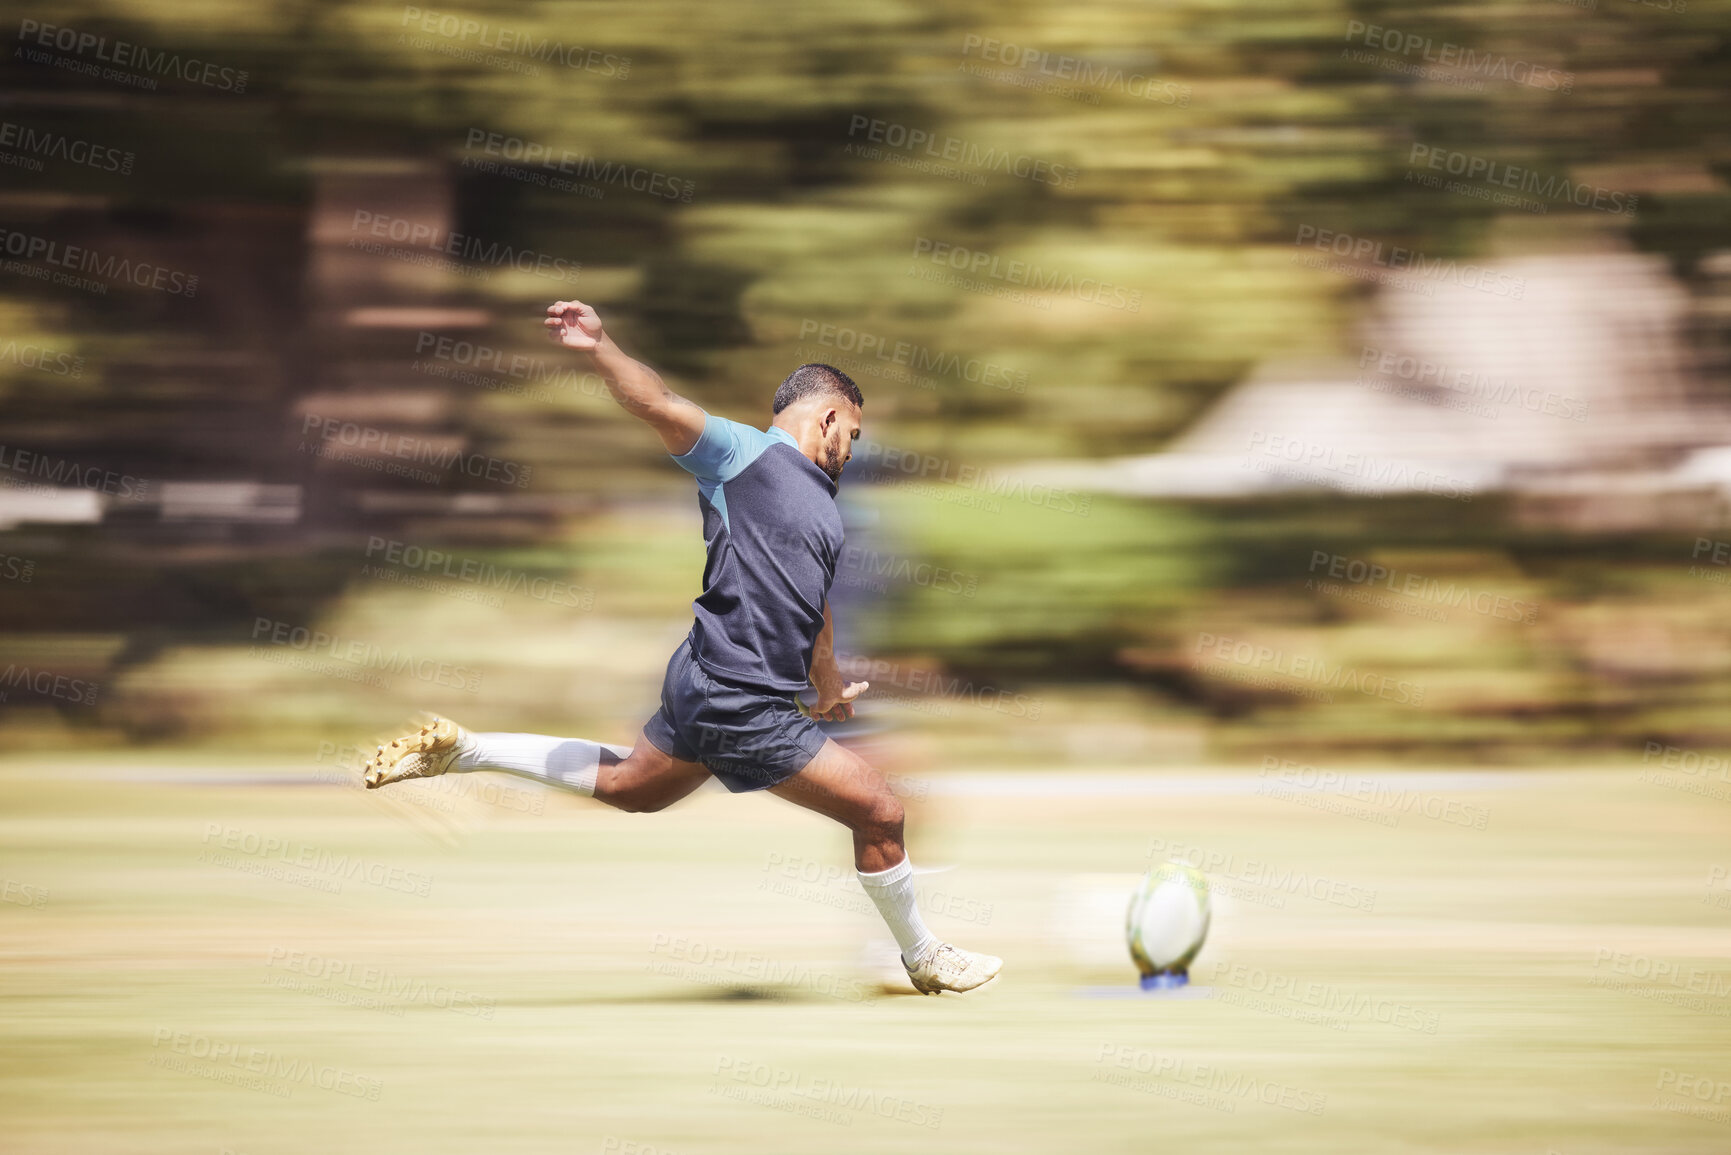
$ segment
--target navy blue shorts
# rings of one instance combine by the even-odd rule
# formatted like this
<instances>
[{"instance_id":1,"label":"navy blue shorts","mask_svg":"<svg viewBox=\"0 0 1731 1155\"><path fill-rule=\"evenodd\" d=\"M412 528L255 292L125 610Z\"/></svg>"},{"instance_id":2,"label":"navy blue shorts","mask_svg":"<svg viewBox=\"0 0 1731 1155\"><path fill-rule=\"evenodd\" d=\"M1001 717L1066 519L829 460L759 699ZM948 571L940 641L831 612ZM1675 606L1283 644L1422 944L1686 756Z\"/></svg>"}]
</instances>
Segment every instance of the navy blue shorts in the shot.
<instances>
[{"instance_id":1,"label":"navy blue shorts","mask_svg":"<svg viewBox=\"0 0 1731 1155\"><path fill-rule=\"evenodd\" d=\"M815 722L798 711L790 694L727 682L713 677L693 659L689 637L675 652L667 665L659 711L645 724L644 734L657 748L675 758L702 764L732 792L759 790L781 783L806 767L827 740Z\"/></svg>"}]
</instances>

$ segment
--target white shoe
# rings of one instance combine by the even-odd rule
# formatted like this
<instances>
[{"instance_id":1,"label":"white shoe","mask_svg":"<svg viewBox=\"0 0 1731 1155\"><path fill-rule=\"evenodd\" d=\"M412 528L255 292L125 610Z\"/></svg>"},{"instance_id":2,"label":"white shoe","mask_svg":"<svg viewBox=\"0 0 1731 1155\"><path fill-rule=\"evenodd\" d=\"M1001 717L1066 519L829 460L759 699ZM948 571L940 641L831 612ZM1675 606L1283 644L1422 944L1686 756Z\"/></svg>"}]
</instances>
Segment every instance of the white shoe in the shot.
<instances>
[{"instance_id":1,"label":"white shoe","mask_svg":"<svg viewBox=\"0 0 1731 1155\"><path fill-rule=\"evenodd\" d=\"M962 993L977 989L993 981L1002 969L1002 959L993 956L966 951L946 943L939 943L924 952L913 965L903 963L915 988L923 994L937 994L942 991Z\"/></svg>"},{"instance_id":2,"label":"white shoe","mask_svg":"<svg viewBox=\"0 0 1731 1155\"><path fill-rule=\"evenodd\" d=\"M446 773L456 762L467 735L455 722L442 717L435 717L417 731L380 746L374 756L364 767L365 788L371 789L405 780L437 776Z\"/></svg>"}]
</instances>

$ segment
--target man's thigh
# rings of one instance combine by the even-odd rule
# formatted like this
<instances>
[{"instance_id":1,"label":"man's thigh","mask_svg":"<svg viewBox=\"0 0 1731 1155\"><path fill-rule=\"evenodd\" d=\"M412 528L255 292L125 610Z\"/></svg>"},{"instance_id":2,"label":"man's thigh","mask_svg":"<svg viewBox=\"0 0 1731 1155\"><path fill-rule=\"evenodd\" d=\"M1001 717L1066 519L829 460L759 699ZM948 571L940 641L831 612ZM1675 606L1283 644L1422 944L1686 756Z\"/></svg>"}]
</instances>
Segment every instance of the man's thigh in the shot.
<instances>
[{"instance_id":1,"label":"man's thigh","mask_svg":"<svg viewBox=\"0 0 1731 1155\"><path fill-rule=\"evenodd\" d=\"M729 791L737 793L765 789L787 780L816 759L827 740L813 721L798 710L790 695L717 681L696 668L693 674L694 683L701 687L700 701L677 714L679 735L687 749L672 751L702 762Z\"/></svg>"},{"instance_id":2,"label":"man's thigh","mask_svg":"<svg viewBox=\"0 0 1731 1155\"><path fill-rule=\"evenodd\" d=\"M856 828L882 814L885 807L896 805L895 797L884 775L862 757L831 739L826 739L820 750L804 768L789 778L769 788L769 792L849 826Z\"/></svg>"},{"instance_id":3,"label":"man's thigh","mask_svg":"<svg viewBox=\"0 0 1731 1155\"><path fill-rule=\"evenodd\" d=\"M627 757L609 764L609 756L604 752L597 772L596 799L623 810L634 811L651 811L663 809L690 794L710 776L709 770L699 763L677 758L662 750L651 741L646 730Z\"/></svg>"}]
</instances>

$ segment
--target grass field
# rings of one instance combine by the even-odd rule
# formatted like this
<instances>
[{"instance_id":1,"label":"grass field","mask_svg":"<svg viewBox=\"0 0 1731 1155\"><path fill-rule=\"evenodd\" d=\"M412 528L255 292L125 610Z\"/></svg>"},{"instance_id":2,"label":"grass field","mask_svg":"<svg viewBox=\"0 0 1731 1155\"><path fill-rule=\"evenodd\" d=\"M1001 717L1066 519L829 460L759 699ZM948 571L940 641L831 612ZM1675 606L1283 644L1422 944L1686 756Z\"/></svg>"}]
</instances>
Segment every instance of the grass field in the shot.
<instances>
[{"instance_id":1,"label":"grass field","mask_svg":"<svg viewBox=\"0 0 1731 1155\"><path fill-rule=\"evenodd\" d=\"M1731 1138L1731 803L1640 779L1641 770L1387 775L1392 797L1264 796L1255 771L1100 775L1062 793L1056 777L938 776L914 806L916 863L953 867L924 877L925 900L938 933L1008 959L996 987L968 999L881 994L863 951L883 934L851 877L842 833L772 798L702 792L667 814L626 815L499 776L469 776L368 795L337 771L158 754L15 758L0 765L3 1148L9 1152L887 1152L1726 1152ZM1134 998L1120 930L1127 893L1151 859L1200 860L1215 887L1215 924L1188 998Z\"/></svg>"}]
</instances>

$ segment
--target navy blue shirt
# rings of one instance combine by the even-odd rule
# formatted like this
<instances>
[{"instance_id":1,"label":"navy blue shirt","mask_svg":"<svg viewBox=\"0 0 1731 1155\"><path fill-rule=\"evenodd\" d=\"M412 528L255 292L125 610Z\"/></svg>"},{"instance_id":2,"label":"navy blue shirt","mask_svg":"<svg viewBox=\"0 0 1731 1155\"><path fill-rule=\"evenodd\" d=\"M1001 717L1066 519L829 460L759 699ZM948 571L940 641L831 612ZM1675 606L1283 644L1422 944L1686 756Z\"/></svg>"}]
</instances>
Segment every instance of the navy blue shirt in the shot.
<instances>
[{"instance_id":1,"label":"navy blue shirt","mask_svg":"<svg viewBox=\"0 0 1731 1155\"><path fill-rule=\"evenodd\" d=\"M807 686L812 655L843 540L843 524L835 503L836 485L825 472L799 450L793 436L776 426L764 431L709 414L696 446L673 460L697 477L707 554L702 593L694 602L695 622L690 636L693 658L713 677L783 692L799 691Z\"/></svg>"}]
</instances>

